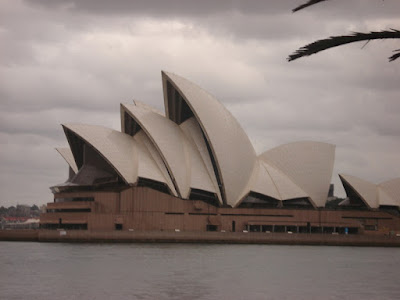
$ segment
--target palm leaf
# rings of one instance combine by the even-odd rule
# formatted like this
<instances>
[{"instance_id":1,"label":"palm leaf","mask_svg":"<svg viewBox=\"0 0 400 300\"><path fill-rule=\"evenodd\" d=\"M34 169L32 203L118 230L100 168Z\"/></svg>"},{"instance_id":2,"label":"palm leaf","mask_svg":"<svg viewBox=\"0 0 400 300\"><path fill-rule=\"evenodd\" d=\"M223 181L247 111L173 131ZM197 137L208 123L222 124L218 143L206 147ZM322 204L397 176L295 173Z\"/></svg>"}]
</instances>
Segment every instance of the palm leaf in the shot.
<instances>
[{"instance_id":1,"label":"palm leaf","mask_svg":"<svg viewBox=\"0 0 400 300\"><path fill-rule=\"evenodd\" d=\"M400 49L396 49L398 50L394 50L393 52L399 52L397 53L396 53L389 57L389 60L390 62L395 60L400 57Z\"/></svg>"},{"instance_id":2,"label":"palm leaf","mask_svg":"<svg viewBox=\"0 0 400 300\"><path fill-rule=\"evenodd\" d=\"M300 10L312 5L316 4L320 2L326 1L328 0L309 0L308 2L301 5L297 7L292 10L293 13Z\"/></svg>"},{"instance_id":3,"label":"palm leaf","mask_svg":"<svg viewBox=\"0 0 400 300\"><path fill-rule=\"evenodd\" d=\"M288 61L292 61L301 57L307 56L335 47L351 43L362 41L367 41L379 39L400 39L400 30L392 29L388 30L377 32L362 33L356 32L350 35L338 36L333 36L326 39L321 39L302 47L296 51L288 57ZM389 58L390 61L397 59L400 55L398 52Z\"/></svg>"}]
</instances>

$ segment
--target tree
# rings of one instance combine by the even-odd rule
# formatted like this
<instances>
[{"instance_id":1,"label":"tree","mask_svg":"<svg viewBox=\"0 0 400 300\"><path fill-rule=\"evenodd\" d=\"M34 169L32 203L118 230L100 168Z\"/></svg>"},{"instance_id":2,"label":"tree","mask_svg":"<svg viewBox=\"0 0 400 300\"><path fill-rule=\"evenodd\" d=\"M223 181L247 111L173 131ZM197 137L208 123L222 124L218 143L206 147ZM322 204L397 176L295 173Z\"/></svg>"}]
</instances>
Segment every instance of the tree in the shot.
<instances>
[{"instance_id":1,"label":"tree","mask_svg":"<svg viewBox=\"0 0 400 300\"><path fill-rule=\"evenodd\" d=\"M349 35L333 36L326 39L322 39L306 45L300 48L293 53L288 56L288 61L292 61L301 57L307 56L335 47L355 42L366 41L368 42L372 40L381 39L400 39L400 31L395 29L390 30L378 31L374 31L366 33L355 32ZM328 0L311 0L297 7L292 10L294 12L298 11L307 7ZM392 51L395 53L389 57L389 61L393 61L400 57L400 49Z\"/></svg>"},{"instance_id":2,"label":"tree","mask_svg":"<svg viewBox=\"0 0 400 300\"><path fill-rule=\"evenodd\" d=\"M8 208L7 215L11 217L15 217L17 212L17 211L16 207L12 206L11 206L9 207Z\"/></svg>"},{"instance_id":3,"label":"tree","mask_svg":"<svg viewBox=\"0 0 400 300\"><path fill-rule=\"evenodd\" d=\"M7 212L8 212L7 208L6 208L3 206L1 206L0 209L0 216L6 216Z\"/></svg>"}]
</instances>

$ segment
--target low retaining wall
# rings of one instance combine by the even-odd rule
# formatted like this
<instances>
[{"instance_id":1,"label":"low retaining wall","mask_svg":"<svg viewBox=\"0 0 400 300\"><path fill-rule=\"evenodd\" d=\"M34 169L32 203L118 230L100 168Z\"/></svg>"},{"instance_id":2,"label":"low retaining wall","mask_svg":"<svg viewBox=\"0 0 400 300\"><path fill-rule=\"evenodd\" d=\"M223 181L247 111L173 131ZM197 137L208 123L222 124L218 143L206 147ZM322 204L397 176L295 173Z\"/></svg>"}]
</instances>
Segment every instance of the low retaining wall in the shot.
<instances>
[{"instance_id":1,"label":"low retaining wall","mask_svg":"<svg viewBox=\"0 0 400 300\"><path fill-rule=\"evenodd\" d=\"M118 243L150 243L154 242L161 243L208 243L255 244L307 245L324 245L347 246L373 246L400 247L400 237L396 236L372 235L361 234L357 235L305 234L272 233L214 232L180 232L158 231L147 232L133 231L115 231L103 232L76 230L0 230L0 241L28 241L51 242L92 242L97 243L101 242Z\"/></svg>"},{"instance_id":2,"label":"low retaining wall","mask_svg":"<svg viewBox=\"0 0 400 300\"><path fill-rule=\"evenodd\" d=\"M16 229L12 230L0 230L0 241L39 241L39 230L25 229Z\"/></svg>"},{"instance_id":3,"label":"low retaining wall","mask_svg":"<svg viewBox=\"0 0 400 300\"><path fill-rule=\"evenodd\" d=\"M270 233L214 232L169 232L165 231L149 232L143 232L137 231L133 232L125 231L96 232L86 231L64 231L40 230L39 235L39 241L44 242L142 242L146 243L150 242L203 243L221 243L244 244L273 244L296 245L331 245L354 246L389 246L400 247L400 237L394 236L358 235L341 235L319 234L304 234Z\"/></svg>"}]
</instances>

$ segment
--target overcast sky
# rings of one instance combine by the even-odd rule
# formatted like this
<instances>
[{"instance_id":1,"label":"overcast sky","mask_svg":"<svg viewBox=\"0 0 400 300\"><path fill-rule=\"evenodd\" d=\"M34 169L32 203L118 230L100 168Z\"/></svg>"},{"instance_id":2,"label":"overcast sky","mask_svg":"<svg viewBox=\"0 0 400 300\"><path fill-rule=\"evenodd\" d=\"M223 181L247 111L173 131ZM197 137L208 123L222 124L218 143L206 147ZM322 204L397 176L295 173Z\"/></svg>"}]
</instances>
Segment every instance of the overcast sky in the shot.
<instances>
[{"instance_id":1,"label":"overcast sky","mask_svg":"<svg viewBox=\"0 0 400 300\"><path fill-rule=\"evenodd\" d=\"M66 181L69 168L54 148L68 146L60 123L76 122L102 125L120 130L119 103L129 103L135 98L163 110L161 70L173 72L194 82L213 94L232 112L249 136L258 153L288 142L306 140L327 142L337 145L333 179L336 195L345 196L337 173L350 174L377 183L400 176L400 61L389 63L387 59L400 44L395 41L373 41L364 46L360 43L333 49L289 63L285 60L291 52L315 39L357 31L400 29L400 0L331 0L292 14L291 9L307 0L253 1L124 0L80 1L0 0L0 196L0 205L33 204L41 205L53 201L49 187Z\"/></svg>"}]
</instances>

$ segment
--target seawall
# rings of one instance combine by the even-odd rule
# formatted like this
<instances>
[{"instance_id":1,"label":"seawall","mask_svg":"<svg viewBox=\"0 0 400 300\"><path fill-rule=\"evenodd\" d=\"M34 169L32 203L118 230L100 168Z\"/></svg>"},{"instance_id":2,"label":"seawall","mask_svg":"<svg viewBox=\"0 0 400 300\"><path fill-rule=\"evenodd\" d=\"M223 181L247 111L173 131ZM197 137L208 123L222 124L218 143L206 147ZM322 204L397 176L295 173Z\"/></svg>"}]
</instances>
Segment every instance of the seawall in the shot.
<instances>
[{"instance_id":1,"label":"seawall","mask_svg":"<svg viewBox=\"0 0 400 300\"><path fill-rule=\"evenodd\" d=\"M154 242L161 243L199 243L264 244L297 245L320 245L343 246L371 246L400 247L400 236L370 235L363 234L355 235L308 234L269 233L219 232L183 232L161 231L110 231L106 232L100 231L64 230L0 230L0 241L27 241L50 242L74 242L115 243L150 243Z\"/></svg>"},{"instance_id":2,"label":"seawall","mask_svg":"<svg viewBox=\"0 0 400 300\"><path fill-rule=\"evenodd\" d=\"M0 230L0 241L35 241L35 242L39 241L39 230L27 229L16 229L18 230L12 229L14 230Z\"/></svg>"}]
</instances>

